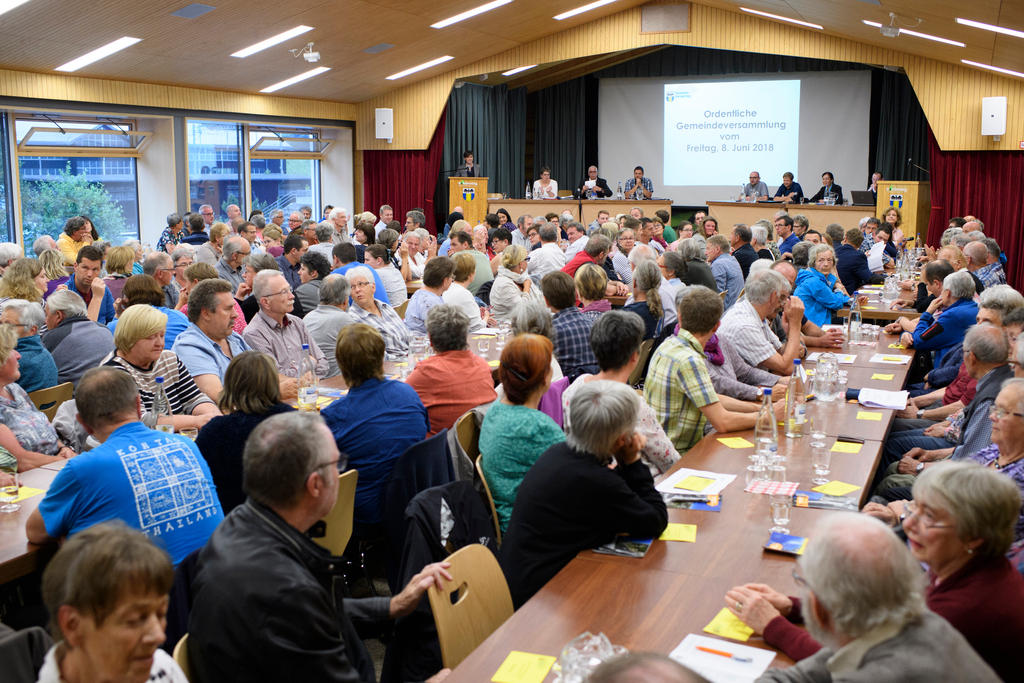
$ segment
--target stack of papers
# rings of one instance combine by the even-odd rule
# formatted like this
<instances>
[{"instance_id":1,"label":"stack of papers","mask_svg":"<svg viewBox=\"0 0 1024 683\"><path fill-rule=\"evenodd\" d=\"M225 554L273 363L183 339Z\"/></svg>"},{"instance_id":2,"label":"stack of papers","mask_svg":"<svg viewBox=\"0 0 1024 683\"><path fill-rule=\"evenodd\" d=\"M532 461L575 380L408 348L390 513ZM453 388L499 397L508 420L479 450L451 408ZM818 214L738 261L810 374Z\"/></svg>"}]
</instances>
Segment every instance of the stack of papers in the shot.
<instances>
[{"instance_id":1,"label":"stack of papers","mask_svg":"<svg viewBox=\"0 0 1024 683\"><path fill-rule=\"evenodd\" d=\"M905 355L891 355L878 353L880 354L874 354L869 360L870 363L899 364L908 364L913 356Z\"/></svg>"},{"instance_id":2,"label":"stack of papers","mask_svg":"<svg viewBox=\"0 0 1024 683\"><path fill-rule=\"evenodd\" d=\"M856 362L857 355L853 354L835 354L839 364L852 364ZM823 354L823 352L815 352L810 354L805 358L806 362L817 362Z\"/></svg>"},{"instance_id":3,"label":"stack of papers","mask_svg":"<svg viewBox=\"0 0 1024 683\"><path fill-rule=\"evenodd\" d=\"M668 656L716 683L753 681L765 671L775 657L774 651L751 647L695 634L689 634Z\"/></svg>"},{"instance_id":4,"label":"stack of papers","mask_svg":"<svg viewBox=\"0 0 1024 683\"><path fill-rule=\"evenodd\" d=\"M909 395L908 391L889 391L870 388L863 388L859 391L858 400L861 405L870 408L883 408L893 410L902 410L906 408Z\"/></svg>"},{"instance_id":5,"label":"stack of papers","mask_svg":"<svg viewBox=\"0 0 1024 683\"><path fill-rule=\"evenodd\" d=\"M697 470L686 468L681 468L657 484L656 488L659 492L674 495L691 495L698 494L702 497L718 494L731 482L736 479L736 475Z\"/></svg>"}]
</instances>

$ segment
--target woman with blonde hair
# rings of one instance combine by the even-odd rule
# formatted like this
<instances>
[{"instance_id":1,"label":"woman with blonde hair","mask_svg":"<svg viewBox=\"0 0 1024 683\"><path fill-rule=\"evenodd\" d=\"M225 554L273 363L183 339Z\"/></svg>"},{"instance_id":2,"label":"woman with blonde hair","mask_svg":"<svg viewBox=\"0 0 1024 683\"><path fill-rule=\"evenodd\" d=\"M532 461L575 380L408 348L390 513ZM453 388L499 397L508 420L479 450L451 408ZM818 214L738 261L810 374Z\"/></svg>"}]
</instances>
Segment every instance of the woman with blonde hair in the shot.
<instances>
[{"instance_id":1,"label":"woman with blonde hair","mask_svg":"<svg viewBox=\"0 0 1024 683\"><path fill-rule=\"evenodd\" d=\"M48 280L46 291L43 296L44 300L61 285L66 285L70 277L69 273L64 265L64 256L58 249L46 249L39 256L39 260L42 268Z\"/></svg>"},{"instance_id":2,"label":"woman with blonde hair","mask_svg":"<svg viewBox=\"0 0 1024 683\"><path fill-rule=\"evenodd\" d=\"M41 302L46 291L48 280L39 261L33 258L20 258L7 267L0 278L0 301L7 299L22 299L32 302Z\"/></svg>"},{"instance_id":3,"label":"woman with blonde hair","mask_svg":"<svg viewBox=\"0 0 1024 683\"><path fill-rule=\"evenodd\" d=\"M658 265L654 262L645 260L638 265L634 271L633 290L633 302L624 306L622 310L634 312L639 315L644 322L645 328L644 340L655 338L660 331L663 314L662 301L659 290L662 278Z\"/></svg>"},{"instance_id":4,"label":"woman with blonde hair","mask_svg":"<svg viewBox=\"0 0 1024 683\"><path fill-rule=\"evenodd\" d=\"M280 228L271 222L265 226L263 230L263 239L267 253L275 257L283 255L283 234Z\"/></svg>"},{"instance_id":5,"label":"woman with blonde hair","mask_svg":"<svg viewBox=\"0 0 1024 683\"><path fill-rule=\"evenodd\" d=\"M527 300L539 300L539 288L533 287L533 282L527 274L528 252L524 247L517 245L509 245L502 253L499 267L490 292L490 301L492 316L498 320L511 320L520 302Z\"/></svg>"},{"instance_id":6,"label":"woman with blonde hair","mask_svg":"<svg viewBox=\"0 0 1024 683\"><path fill-rule=\"evenodd\" d=\"M593 263L585 263L577 269L574 280L578 297L583 305L581 313L595 321L601 314L611 310L611 303L604 297L608 281L608 277L604 269Z\"/></svg>"},{"instance_id":7,"label":"woman with blonde hair","mask_svg":"<svg viewBox=\"0 0 1024 683\"><path fill-rule=\"evenodd\" d=\"M133 270L136 254L132 246L123 245L109 249L106 256L106 268L108 275L103 279L114 300L120 299L126 279L134 274Z\"/></svg>"},{"instance_id":8,"label":"woman with blonde hair","mask_svg":"<svg viewBox=\"0 0 1024 683\"><path fill-rule=\"evenodd\" d=\"M209 237L209 241L198 248L195 254L195 261L215 266L218 260L221 258L224 241L231 231L230 227L226 224L222 222L215 222L210 226Z\"/></svg>"}]
</instances>

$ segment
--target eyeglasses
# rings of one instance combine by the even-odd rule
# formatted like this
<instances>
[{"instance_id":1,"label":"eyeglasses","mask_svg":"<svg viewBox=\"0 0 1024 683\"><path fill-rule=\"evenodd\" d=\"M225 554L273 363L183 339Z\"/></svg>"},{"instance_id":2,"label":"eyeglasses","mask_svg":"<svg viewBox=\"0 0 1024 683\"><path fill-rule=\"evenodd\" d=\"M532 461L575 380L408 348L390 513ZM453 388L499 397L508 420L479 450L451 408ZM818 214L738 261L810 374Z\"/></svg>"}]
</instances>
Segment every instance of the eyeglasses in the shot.
<instances>
[{"instance_id":1,"label":"eyeglasses","mask_svg":"<svg viewBox=\"0 0 1024 683\"><path fill-rule=\"evenodd\" d=\"M792 569L792 577L797 584L811 590L810 586L806 580L799 572L799 567Z\"/></svg>"},{"instance_id":2,"label":"eyeglasses","mask_svg":"<svg viewBox=\"0 0 1024 683\"><path fill-rule=\"evenodd\" d=\"M267 298L275 296L284 295L288 295L292 294L291 288L286 288L271 294L263 295Z\"/></svg>"},{"instance_id":3,"label":"eyeglasses","mask_svg":"<svg viewBox=\"0 0 1024 683\"><path fill-rule=\"evenodd\" d=\"M1024 418L1024 414L1023 414L1006 410L994 405L989 410L989 417L993 419L1001 420L1009 416L1015 416Z\"/></svg>"},{"instance_id":4,"label":"eyeglasses","mask_svg":"<svg viewBox=\"0 0 1024 683\"><path fill-rule=\"evenodd\" d=\"M350 288L353 289L361 288L365 287L370 286L371 283L363 281L365 282L354 282L350 283Z\"/></svg>"},{"instance_id":5,"label":"eyeglasses","mask_svg":"<svg viewBox=\"0 0 1024 683\"><path fill-rule=\"evenodd\" d=\"M907 501L905 504L905 513L903 517L904 524L913 517L918 517L923 527L927 529L942 528L952 528L954 524L936 522L933 514L926 509L920 509L919 504L914 501Z\"/></svg>"}]
</instances>

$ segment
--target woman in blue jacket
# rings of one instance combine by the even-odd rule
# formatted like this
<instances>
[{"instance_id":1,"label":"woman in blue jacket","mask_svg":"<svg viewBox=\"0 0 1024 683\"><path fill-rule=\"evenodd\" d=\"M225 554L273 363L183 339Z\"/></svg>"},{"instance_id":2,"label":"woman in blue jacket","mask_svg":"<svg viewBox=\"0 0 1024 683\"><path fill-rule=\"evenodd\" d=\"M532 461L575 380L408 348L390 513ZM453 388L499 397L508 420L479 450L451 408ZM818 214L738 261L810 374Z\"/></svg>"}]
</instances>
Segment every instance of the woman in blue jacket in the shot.
<instances>
[{"instance_id":1,"label":"woman in blue jacket","mask_svg":"<svg viewBox=\"0 0 1024 683\"><path fill-rule=\"evenodd\" d=\"M809 251L809 267L799 271L796 282L794 293L804 304L806 318L820 326L831 322L831 314L850 303L850 298L835 274L835 254L831 247L825 244L818 244Z\"/></svg>"}]
</instances>

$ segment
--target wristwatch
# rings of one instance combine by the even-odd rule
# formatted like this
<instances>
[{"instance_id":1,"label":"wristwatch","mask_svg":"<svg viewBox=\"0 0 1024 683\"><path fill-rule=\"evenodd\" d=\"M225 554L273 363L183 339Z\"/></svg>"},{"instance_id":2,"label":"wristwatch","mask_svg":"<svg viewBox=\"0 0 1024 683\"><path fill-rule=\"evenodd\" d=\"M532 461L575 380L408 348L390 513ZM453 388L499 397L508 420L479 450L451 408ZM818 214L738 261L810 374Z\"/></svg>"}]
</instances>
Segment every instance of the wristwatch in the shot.
<instances>
[{"instance_id":1,"label":"wristwatch","mask_svg":"<svg viewBox=\"0 0 1024 683\"><path fill-rule=\"evenodd\" d=\"M919 462L917 465L915 470L915 474L920 474L923 470L925 466L925 462Z\"/></svg>"},{"instance_id":2,"label":"wristwatch","mask_svg":"<svg viewBox=\"0 0 1024 683\"><path fill-rule=\"evenodd\" d=\"M917 419L922 419L925 408L918 408L916 415Z\"/></svg>"}]
</instances>

